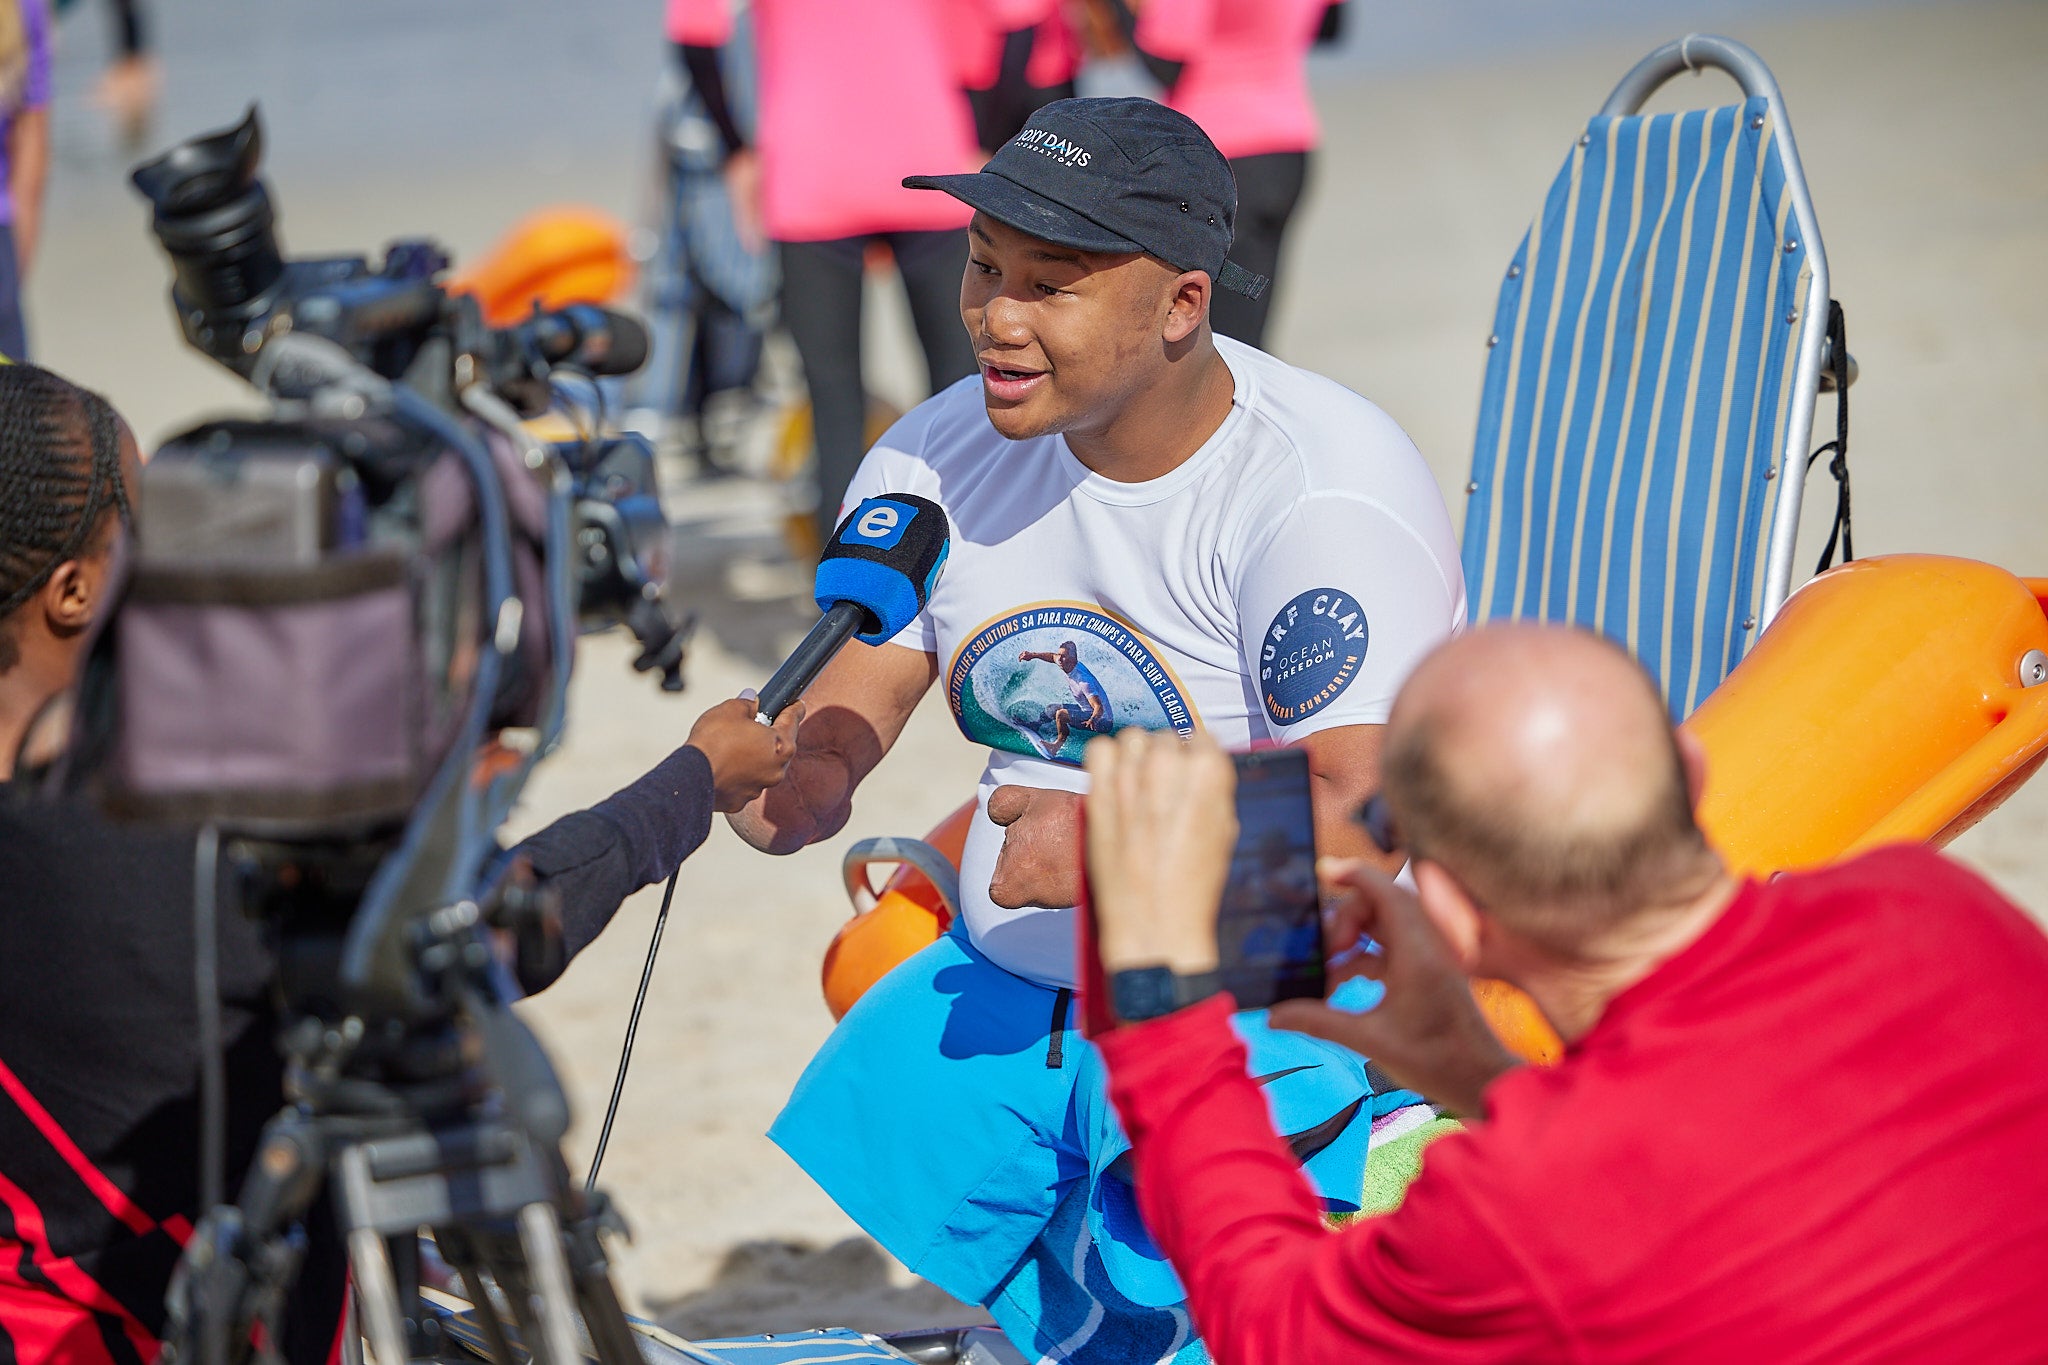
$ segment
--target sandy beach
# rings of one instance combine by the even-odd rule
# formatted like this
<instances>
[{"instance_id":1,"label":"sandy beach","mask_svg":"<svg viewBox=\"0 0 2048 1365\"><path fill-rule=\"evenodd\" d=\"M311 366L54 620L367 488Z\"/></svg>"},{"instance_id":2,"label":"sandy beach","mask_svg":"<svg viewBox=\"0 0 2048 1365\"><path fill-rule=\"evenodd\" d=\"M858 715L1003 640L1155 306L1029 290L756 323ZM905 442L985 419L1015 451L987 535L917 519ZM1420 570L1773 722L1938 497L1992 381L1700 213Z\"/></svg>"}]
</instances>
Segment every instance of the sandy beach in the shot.
<instances>
[{"instance_id":1,"label":"sandy beach","mask_svg":"<svg viewBox=\"0 0 2048 1365\"><path fill-rule=\"evenodd\" d=\"M1853 394L1856 545L1862 555L1913 550L1969 555L2030 575L2048 571L2048 107L2039 73L2048 5L2011 3L1601 6L1602 21L1557 42L1487 31L1465 46L1444 37L1406 63L1374 47L1372 15L1349 55L1318 62L1318 97L1327 132L1279 296L1274 350L1374 398L1412 433L1459 516L1498 275L1581 124L1636 56L1691 26L1728 32L1761 52L1783 84L1862 376ZM866 834L920 834L969 794L982 762L930 700L859 797L852 825L829 844L771 863L720 828L684 869L604 1178L635 1231L616 1262L631 1299L689 1332L762 1330L835 1321L879 1329L976 1316L893 1266L762 1134L831 1024L816 983L822 950L848 913L837 866L847 843ZM156 145L233 118L254 94L272 111L271 162L287 245L295 252L374 248L391 236L430 233L467 255L532 206L573 199L637 214L651 156L645 117L660 57L655 6L600 0L555 49L546 5L452 3L417 21L418 7L379 0L350 9L426 27L410 57L340 21L267 16L254 2L220 0L203 15L164 15L168 91ZM679 743L699 710L761 680L815 614L781 547L773 493L728 481L676 487L677 588L705 620L681 700L630 674L622 640L593 638L579 660L568 742L532 784L513 835L609 794ZM178 342L162 295L167 277L99 114L83 104L101 35L67 25L47 242L29 290L35 358L107 393L150 442L247 394ZM588 1162L659 892L638 895L557 986L523 1008L549 1045L579 1111L571 1164ZM1953 849L2036 912L2048 911L2048 779L2039 779ZM871 309L878 389L904 403L916 399L900 308ZM1815 479L1799 559L1809 571L1824 539L1833 486ZM550 120L536 118L521 61L560 77ZM1478 27L1536 7L1466 2L1449 12ZM1684 80L1664 100L1717 102L1726 90Z\"/></svg>"}]
</instances>

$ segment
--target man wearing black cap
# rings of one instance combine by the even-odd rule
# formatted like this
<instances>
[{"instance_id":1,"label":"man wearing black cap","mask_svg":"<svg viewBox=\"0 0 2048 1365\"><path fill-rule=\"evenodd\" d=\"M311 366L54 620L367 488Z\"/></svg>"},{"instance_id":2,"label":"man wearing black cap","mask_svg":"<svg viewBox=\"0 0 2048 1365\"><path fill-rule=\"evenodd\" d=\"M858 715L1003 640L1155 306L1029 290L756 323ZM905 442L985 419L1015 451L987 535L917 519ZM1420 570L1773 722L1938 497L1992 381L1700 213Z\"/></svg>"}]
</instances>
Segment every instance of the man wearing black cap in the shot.
<instances>
[{"instance_id":1,"label":"man wearing black cap","mask_svg":"<svg viewBox=\"0 0 2048 1365\"><path fill-rule=\"evenodd\" d=\"M962 862L960 914L951 933L892 972L857 1004L808 1069L770 1135L902 1262L957 1296L984 1303L1020 1346L1073 1361L1168 1359L1190 1349L1180 1286L1136 1218L1095 1050L1071 1030L1081 750L1094 731L1057 724L1072 687L1031 658L1072 648L1119 725L1301 746L1315 775L1319 839L1326 852L1361 851L1342 817L1376 786L1381 725L1408 669L1463 621L1464 594L1455 539L1432 475L1391 418L1347 389L1212 333L1207 314L1216 288L1255 292L1265 283L1228 262L1236 195L1228 166L1193 121L1146 100L1066 100L1043 107L979 174L910 178L974 206L960 306L981 370L912 411L869 454L846 499L910 492L938 500L953 523L952 559L923 616L889 644L844 651L813 687L789 782L733 819L755 846L785 853L836 833L849 819L851 796L937 678L962 733L991 750ZM1370 1129L1399 1131L1413 1094L1375 1091L1360 1059L1238 1016L1275 1120L1334 1210L1356 1206ZM1191 975L1175 991L1214 989Z\"/></svg>"}]
</instances>

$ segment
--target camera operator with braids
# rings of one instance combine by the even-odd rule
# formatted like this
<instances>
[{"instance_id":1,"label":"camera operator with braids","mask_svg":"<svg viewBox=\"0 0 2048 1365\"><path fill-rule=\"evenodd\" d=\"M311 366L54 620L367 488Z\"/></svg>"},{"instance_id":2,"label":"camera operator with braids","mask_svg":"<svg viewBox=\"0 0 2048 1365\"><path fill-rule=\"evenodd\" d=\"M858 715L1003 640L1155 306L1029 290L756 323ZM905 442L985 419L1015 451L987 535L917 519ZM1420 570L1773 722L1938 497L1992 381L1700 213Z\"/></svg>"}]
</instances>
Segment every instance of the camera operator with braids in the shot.
<instances>
[{"instance_id":1,"label":"camera operator with braids","mask_svg":"<svg viewBox=\"0 0 2048 1365\"><path fill-rule=\"evenodd\" d=\"M15 767L48 759L37 736L62 727L36 724L69 692L109 586L141 459L134 437L106 400L36 366L0 364L0 1362L143 1365L157 1357L170 1275L199 1215L198 1009L194 986L194 841L190 831L112 824L84 806L31 801ZM752 701L735 698L705 712L678 751L598 806L566 816L514 849L561 902L564 962L591 941L629 894L666 876L707 837L713 811L735 811L783 778L803 708L792 705L772 728L756 722ZM229 914L218 919L218 972L228 1120L225 1189L237 1189L263 1125L284 1103L270 954L259 923ZM337 1340L345 1259L319 1204L308 1224L309 1247L280 1346L292 1362L327 1361ZM522 981L530 992L553 978Z\"/></svg>"}]
</instances>

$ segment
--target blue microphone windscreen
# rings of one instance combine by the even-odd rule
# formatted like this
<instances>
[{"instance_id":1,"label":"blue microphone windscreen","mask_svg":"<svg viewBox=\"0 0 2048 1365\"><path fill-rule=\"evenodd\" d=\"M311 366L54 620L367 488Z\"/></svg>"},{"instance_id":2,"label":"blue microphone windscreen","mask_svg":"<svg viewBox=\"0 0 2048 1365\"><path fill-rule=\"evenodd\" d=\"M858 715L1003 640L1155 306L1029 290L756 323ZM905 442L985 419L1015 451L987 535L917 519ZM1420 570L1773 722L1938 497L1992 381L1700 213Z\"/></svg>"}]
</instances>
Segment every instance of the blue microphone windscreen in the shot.
<instances>
[{"instance_id":1,"label":"blue microphone windscreen","mask_svg":"<svg viewBox=\"0 0 2048 1365\"><path fill-rule=\"evenodd\" d=\"M905 493L865 499L843 519L823 552L814 584L814 596L822 611L841 601L859 604L869 615L858 638L869 644L883 644L911 623L927 602L949 553L949 527L943 508L928 499Z\"/></svg>"}]
</instances>

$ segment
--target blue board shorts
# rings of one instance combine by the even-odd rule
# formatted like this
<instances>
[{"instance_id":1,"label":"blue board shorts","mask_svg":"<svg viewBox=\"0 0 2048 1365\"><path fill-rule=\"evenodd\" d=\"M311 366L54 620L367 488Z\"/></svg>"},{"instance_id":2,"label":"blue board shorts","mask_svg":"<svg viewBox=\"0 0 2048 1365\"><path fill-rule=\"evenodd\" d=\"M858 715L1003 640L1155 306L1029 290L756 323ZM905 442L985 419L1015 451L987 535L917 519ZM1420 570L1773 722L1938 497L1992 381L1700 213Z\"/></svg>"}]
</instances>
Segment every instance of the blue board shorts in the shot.
<instances>
[{"instance_id":1,"label":"blue board shorts","mask_svg":"<svg viewBox=\"0 0 2048 1365\"><path fill-rule=\"evenodd\" d=\"M987 1305L1079 1182L1085 1182L1087 1231L1116 1290L1136 1304L1167 1308L1185 1299L1179 1282L1141 1223L1126 1175L1112 1168L1129 1146L1108 1097L1101 1056L1081 1035L1071 997L995 966L956 928L885 976L848 1013L805 1071L768 1135L877 1241L908 1268L961 1300ZM1373 1118L1420 1101L1411 1091L1375 1088L1363 1058L1337 1045L1267 1027L1263 1012L1243 1012L1233 1019L1282 1136L1321 1130L1322 1147L1303 1164L1331 1212L1357 1211ZM1358 1010L1377 1002L1380 987L1363 980L1347 984L1332 1001Z\"/></svg>"}]
</instances>

